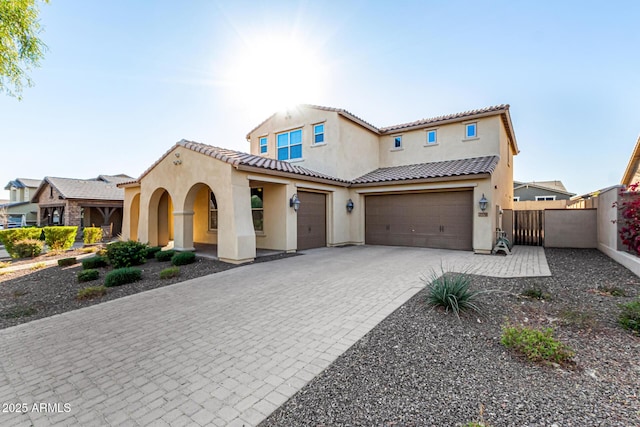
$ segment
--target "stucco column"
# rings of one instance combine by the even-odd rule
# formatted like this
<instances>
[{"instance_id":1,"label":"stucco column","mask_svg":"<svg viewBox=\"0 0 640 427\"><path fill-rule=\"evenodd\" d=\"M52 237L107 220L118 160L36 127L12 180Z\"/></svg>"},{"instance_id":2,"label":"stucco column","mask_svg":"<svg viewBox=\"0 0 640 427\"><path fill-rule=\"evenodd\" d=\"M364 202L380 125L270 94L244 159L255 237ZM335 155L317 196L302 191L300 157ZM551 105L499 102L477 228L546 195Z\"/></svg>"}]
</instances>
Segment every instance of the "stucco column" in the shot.
<instances>
[{"instance_id":1,"label":"stucco column","mask_svg":"<svg viewBox=\"0 0 640 427\"><path fill-rule=\"evenodd\" d=\"M173 211L174 221L174 250L179 251L196 251L193 242L193 221L194 211Z\"/></svg>"},{"instance_id":2,"label":"stucco column","mask_svg":"<svg viewBox=\"0 0 640 427\"><path fill-rule=\"evenodd\" d=\"M286 200L284 201L286 208L285 214L283 218L285 222L286 227L285 231L286 235L286 252L296 252L297 248L297 212L293 208L289 206L290 200L293 195L297 193L297 187L292 184L286 185Z\"/></svg>"},{"instance_id":3,"label":"stucco column","mask_svg":"<svg viewBox=\"0 0 640 427\"><path fill-rule=\"evenodd\" d=\"M243 184L232 184L230 190L230 194L226 194L224 200L230 203L219 202L218 257L221 261L238 264L253 261L256 255L256 238L252 218L250 198L250 190L247 179ZM222 200L223 194L220 195Z\"/></svg>"}]
</instances>

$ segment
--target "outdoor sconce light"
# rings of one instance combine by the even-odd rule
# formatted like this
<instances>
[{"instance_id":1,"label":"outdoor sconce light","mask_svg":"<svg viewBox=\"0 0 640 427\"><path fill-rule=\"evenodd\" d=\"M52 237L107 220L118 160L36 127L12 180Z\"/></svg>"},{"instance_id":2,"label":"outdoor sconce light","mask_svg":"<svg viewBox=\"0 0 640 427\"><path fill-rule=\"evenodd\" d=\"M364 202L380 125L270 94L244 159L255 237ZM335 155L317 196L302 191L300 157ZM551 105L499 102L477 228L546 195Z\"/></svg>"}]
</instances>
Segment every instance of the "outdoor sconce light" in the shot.
<instances>
[{"instance_id":1,"label":"outdoor sconce light","mask_svg":"<svg viewBox=\"0 0 640 427\"><path fill-rule=\"evenodd\" d=\"M294 211L296 211L297 212L299 208L301 203L296 193L291 198L289 202L290 202L290 207L293 207Z\"/></svg>"},{"instance_id":2,"label":"outdoor sconce light","mask_svg":"<svg viewBox=\"0 0 640 427\"><path fill-rule=\"evenodd\" d=\"M352 200L350 198L347 202L346 207L347 212L350 213L352 212L354 208L354 204Z\"/></svg>"},{"instance_id":3,"label":"outdoor sconce light","mask_svg":"<svg viewBox=\"0 0 640 427\"><path fill-rule=\"evenodd\" d=\"M483 192L483 194L480 200L479 201L479 206L481 210L482 211L484 212L487 208L488 201Z\"/></svg>"}]
</instances>

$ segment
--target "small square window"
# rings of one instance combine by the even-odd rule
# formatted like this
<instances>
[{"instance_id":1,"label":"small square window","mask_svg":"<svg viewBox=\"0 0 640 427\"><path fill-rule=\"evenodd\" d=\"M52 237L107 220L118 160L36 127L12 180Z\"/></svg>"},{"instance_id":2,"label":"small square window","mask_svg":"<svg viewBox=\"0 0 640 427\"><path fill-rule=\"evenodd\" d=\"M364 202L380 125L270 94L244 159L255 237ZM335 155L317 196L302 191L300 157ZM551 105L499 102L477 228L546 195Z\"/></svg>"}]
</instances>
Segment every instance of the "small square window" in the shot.
<instances>
[{"instance_id":1,"label":"small square window","mask_svg":"<svg viewBox=\"0 0 640 427\"><path fill-rule=\"evenodd\" d=\"M402 146L402 136L398 136L394 137L394 148L401 148Z\"/></svg>"},{"instance_id":2,"label":"small square window","mask_svg":"<svg viewBox=\"0 0 640 427\"><path fill-rule=\"evenodd\" d=\"M466 124L465 137L466 139L475 138L477 137L477 123L468 123L470 124Z\"/></svg>"},{"instance_id":3,"label":"small square window","mask_svg":"<svg viewBox=\"0 0 640 427\"><path fill-rule=\"evenodd\" d=\"M317 124L319 125L314 125L314 144L319 144L324 143L325 139L324 138L324 124Z\"/></svg>"},{"instance_id":4,"label":"small square window","mask_svg":"<svg viewBox=\"0 0 640 427\"><path fill-rule=\"evenodd\" d=\"M261 139L260 137L260 153L267 153L267 139L266 137L262 137Z\"/></svg>"},{"instance_id":5,"label":"small square window","mask_svg":"<svg viewBox=\"0 0 640 427\"><path fill-rule=\"evenodd\" d=\"M431 131L427 131L427 144L436 144L437 142L437 131L435 130L429 130Z\"/></svg>"}]
</instances>

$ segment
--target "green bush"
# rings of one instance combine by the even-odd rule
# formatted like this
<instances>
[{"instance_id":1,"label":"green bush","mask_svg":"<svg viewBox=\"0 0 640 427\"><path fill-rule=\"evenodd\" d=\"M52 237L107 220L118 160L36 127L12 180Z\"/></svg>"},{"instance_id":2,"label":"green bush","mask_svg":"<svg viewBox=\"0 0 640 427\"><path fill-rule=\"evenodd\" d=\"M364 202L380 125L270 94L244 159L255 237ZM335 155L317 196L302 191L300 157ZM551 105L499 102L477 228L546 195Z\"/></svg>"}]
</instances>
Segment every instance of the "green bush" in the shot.
<instances>
[{"instance_id":1,"label":"green bush","mask_svg":"<svg viewBox=\"0 0 640 427\"><path fill-rule=\"evenodd\" d=\"M623 328L640 333L640 298L639 300L633 301L629 303L620 305L620 308L622 308L622 313L619 315L618 322Z\"/></svg>"},{"instance_id":2,"label":"green bush","mask_svg":"<svg viewBox=\"0 0 640 427\"><path fill-rule=\"evenodd\" d=\"M78 301L79 300L91 299L103 296L107 293L107 288L104 286L94 286L78 290L77 297Z\"/></svg>"},{"instance_id":3,"label":"green bush","mask_svg":"<svg viewBox=\"0 0 640 427\"><path fill-rule=\"evenodd\" d=\"M141 279L141 270L137 268L129 267L125 267L116 269L108 273L105 277L105 287L111 287L118 286L130 283L132 283Z\"/></svg>"},{"instance_id":4,"label":"green bush","mask_svg":"<svg viewBox=\"0 0 640 427\"><path fill-rule=\"evenodd\" d=\"M107 260L106 258L98 255L95 256L87 258L82 261L82 266L84 270L93 269L104 267L108 265Z\"/></svg>"},{"instance_id":5,"label":"green bush","mask_svg":"<svg viewBox=\"0 0 640 427\"><path fill-rule=\"evenodd\" d=\"M161 262L170 261L175 254L175 250L168 250L166 251L162 251L156 252L154 256L155 256L156 260L160 261Z\"/></svg>"},{"instance_id":6,"label":"green bush","mask_svg":"<svg viewBox=\"0 0 640 427\"><path fill-rule=\"evenodd\" d=\"M40 255L42 251L44 246L43 242L37 239L26 239L15 242L13 249L15 255L19 258L36 257Z\"/></svg>"},{"instance_id":7,"label":"green bush","mask_svg":"<svg viewBox=\"0 0 640 427\"><path fill-rule=\"evenodd\" d=\"M180 271L179 267L168 267L170 268L163 269L160 273L160 278L162 279L166 279L176 277L178 276Z\"/></svg>"},{"instance_id":8,"label":"green bush","mask_svg":"<svg viewBox=\"0 0 640 427\"><path fill-rule=\"evenodd\" d=\"M30 239L39 239L42 230L37 228L20 228L12 229L0 230L0 242L4 245L6 250L13 259L18 257L14 250L14 244L19 241Z\"/></svg>"},{"instance_id":9,"label":"green bush","mask_svg":"<svg viewBox=\"0 0 640 427\"><path fill-rule=\"evenodd\" d=\"M79 272L78 271L77 278L78 282L85 282L95 280L99 278L99 271L94 269L87 269Z\"/></svg>"},{"instance_id":10,"label":"green bush","mask_svg":"<svg viewBox=\"0 0 640 427\"><path fill-rule=\"evenodd\" d=\"M102 239L102 229L99 227L85 227L84 229L83 244L94 244L98 242Z\"/></svg>"},{"instance_id":11,"label":"green bush","mask_svg":"<svg viewBox=\"0 0 640 427\"><path fill-rule=\"evenodd\" d=\"M78 226L51 226L49 227L44 227L45 241L48 246L51 250L58 251L70 249L72 247L76 237Z\"/></svg>"},{"instance_id":12,"label":"green bush","mask_svg":"<svg viewBox=\"0 0 640 427\"><path fill-rule=\"evenodd\" d=\"M501 343L506 347L514 349L525 355L529 360L539 362L553 362L560 363L570 360L575 354L571 349L553 337L553 328L548 328L541 330L535 329L523 326L513 326L505 325L502 329Z\"/></svg>"},{"instance_id":13,"label":"green bush","mask_svg":"<svg viewBox=\"0 0 640 427\"><path fill-rule=\"evenodd\" d=\"M77 261L75 257L70 257L72 258L67 258L59 259L58 262L58 266L62 267L69 266L76 264Z\"/></svg>"},{"instance_id":14,"label":"green bush","mask_svg":"<svg viewBox=\"0 0 640 427\"><path fill-rule=\"evenodd\" d=\"M146 252L146 257L147 259L151 259L154 258L156 253L161 251L162 249L163 248L159 246L156 246L152 247L147 247Z\"/></svg>"},{"instance_id":15,"label":"green bush","mask_svg":"<svg viewBox=\"0 0 640 427\"><path fill-rule=\"evenodd\" d=\"M450 309L459 319L459 313L467 310L480 311L476 301L480 291L472 291L469 289L472 279L470 275L466 273L461 273L445 272L443 268L440 275L433 271L431 279L427 284L428 290L427 299L427 303L434 307L443 307L447 313Z\"/></svg>"},{"instance_id":16,"label":"green bush","mask_svg":"<svg viewBox=\"0 0 640 427\"><path fill-rule=\"evenodd\" d=\"M550 294L545 292L540 288L535 287L533 288L529 288L523 291L522 295L529 298L540 300L551 300L551 296Z\"/></svg>"},{"instance_id":17,"label":"green bush","mask_svg":"<svg viewBox=\"0 0 640 427\"><path fill-rule=\"evenodd\" d=\"M117 269L125 267L129 267L143 264L146 260L146 253L147 247L145 244L135 241L130 240L128 241L119 241L107 245L107 257L112 266Z\"/></svg>"},{"instance_id":18,"label":"green bush","mask_svg":"<svg viewBox=\"0 0 640 427\"><path fill-rule=\"evenodd\" d=\"M186 265L195 262L195 254L192 252L179 252L174 255L171 259L171 263L176 266Z\"/></svg>"}]
</instances>

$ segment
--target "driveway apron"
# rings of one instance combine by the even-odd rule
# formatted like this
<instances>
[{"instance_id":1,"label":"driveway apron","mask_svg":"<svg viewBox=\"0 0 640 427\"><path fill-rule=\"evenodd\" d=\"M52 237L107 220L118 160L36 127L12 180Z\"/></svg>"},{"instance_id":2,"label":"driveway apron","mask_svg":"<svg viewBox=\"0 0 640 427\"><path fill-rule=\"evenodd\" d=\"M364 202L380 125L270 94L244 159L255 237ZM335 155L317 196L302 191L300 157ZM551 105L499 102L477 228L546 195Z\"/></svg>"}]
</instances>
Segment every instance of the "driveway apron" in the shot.
<instances>
[{"instance_id":1,"label":"driveway apron","mask_svg":"<svg viewBox=\"0 0 640 427\"><path fill-rule=\"evenodd\" d=\"M242 267L13 327L0 331L0 425L242 425L256 425L324 369L342 353L425 285L420 279L442 268L505 277L550 275L542 248L516 247L512 256L482 256L467 252L414 248L358 246L310 250L296 257Z\"/></svg>"}]
</instances>

